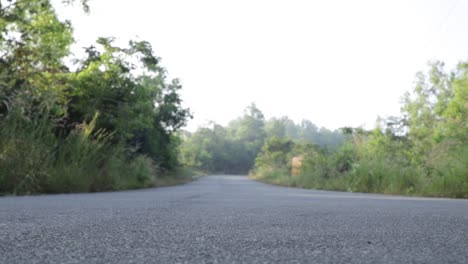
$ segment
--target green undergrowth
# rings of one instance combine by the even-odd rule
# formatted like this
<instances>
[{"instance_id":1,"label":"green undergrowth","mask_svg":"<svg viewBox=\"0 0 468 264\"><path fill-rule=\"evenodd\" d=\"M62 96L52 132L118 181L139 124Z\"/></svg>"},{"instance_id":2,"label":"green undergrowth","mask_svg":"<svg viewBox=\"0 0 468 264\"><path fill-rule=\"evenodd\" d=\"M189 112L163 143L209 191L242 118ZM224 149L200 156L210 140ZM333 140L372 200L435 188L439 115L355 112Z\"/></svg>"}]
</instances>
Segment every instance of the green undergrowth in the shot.
<instances>
[{"instance_id":1,"label":"green undergrowth","mask_svg":"<svg viewBox=\"0 0 468 264\"><path fill-rule=\"evenodd\" d=\"M386 168L377 168L366 165L361 165L352 172L347 173L338 177L326 177L315 172L304 172L297 176L291 176L289 172L278 170L265 170L261 169L250 173L249 178L270 184L308 189L370 193L376 193L398 195L435 197L468 198L468 176L461 169L467 169L460 164L456 164L429 177L423 173L423 170L412 168L395 168L393 170Z\"/></svg>"},{"instance_id":2,"label":"green undergrowth","mask_svg":"<svg viewBox=\"0 0 468 264\"><path fill-rule=\"evenodd\" d=\"M67 135L58 137L53 133L53 127L45 114L35 119L28 119L20 112L11 111L9 115L0 122L0 194L13 194L18 195L42 193L59 193L92 192L142 188L151 187L173 185L189 181L193 175L200 174L187 168L176 168L172 170L162 169L150 158L141 154L129 155L127 150L123 144L117 144L112 141L112 135L94 129L96 118L89 123L84 123Z\"/></svg>"}]
</instances>

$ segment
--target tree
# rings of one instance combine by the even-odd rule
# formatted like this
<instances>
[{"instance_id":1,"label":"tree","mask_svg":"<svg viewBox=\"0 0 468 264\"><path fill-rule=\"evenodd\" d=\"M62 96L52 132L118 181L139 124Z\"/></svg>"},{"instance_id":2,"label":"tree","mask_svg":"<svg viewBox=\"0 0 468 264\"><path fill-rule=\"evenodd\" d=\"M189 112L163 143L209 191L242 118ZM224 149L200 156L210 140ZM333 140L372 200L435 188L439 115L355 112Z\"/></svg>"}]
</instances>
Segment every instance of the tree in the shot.
<instances>
[{"instance_id":1,"label":"tree","mask_svg":"<svg viewBox=\"0 0 468 264\"><path fill-rule=\"evenodd\" d=\"M193 167L197 167L210 172L233 172L235 169L232 164L236 162L233 154L231 148L232 143L228 140L226 129L220 125L212 122L209 127L201 127L194 133L187 138L182 146L182 152L181 152L183 164Z\"/></svg>"},{"instance_id":2,"label":"tree","mask_svg":"<svg viewBox=\"0 0 468 264\"><path fill-rule=\"evenodd\" d=\"M439 142L445 138L457 141L460 144L467 144L468 134L468 127L467 123L468 117L468 63L465 62L458 64L457 71L454 75L454 79L451 86L453 88L449 91L445 91L443 98L444 102L437 105L441 105L438 109L441 113L443 122L439 123L437 130L437 141Z\"/></svg>"},{"instance_id":3,"label":"tree","mask_svg":"<svg viewBox=\"0 0 468 264\"><path fill-rule=\"evenodd\" d=\"M115 46L112 38L98 38L97 45L86 48L87 56L81 60L76 60L76 70L71 71L63 61L70 54L69 47L73 41L71 24L67 21L59 21L49 0L8 1L0 1L0 185L9 186L6 191L70 190L68 191L107 189L122 185L116 183L118 179L127 177L123 185L142 186L147 184L154 175L154 162L162 169L171 169L178 165L178 139L177 132L191 115L188 109L183 108L179 93L182 84L177 80L167 81L164 68L159 65L159 58L154 55L150 44L145 41L130 41L128 47L123 48ZM125 164L129 176L119 177L125 170L115 169ZM84 10L88 9L86 0L81 0ZM73 172L60 173L68 168L74 168ZM65 0L69 5L74 0Z\"/></svg>"},{"instance_id":4,"label":"tree","mask_svg":"<svg viewBox=\"0 0 468 264\"><path fill-rule=\"evenodd\" d=\"M246 108L242 117L230 122L227 128L229 135L237 145L243 149L242 162L245 172L252 168L255 158L263 145L265 138L265 121L263 113L257 108L255 104L252 104Z\"/></svg>"},{"instance_id":5,"label":"tree","mask_svg":"<svg viewBox=\"0 0 468 264\"><path fill-rule=\"evenodd\" d=\"M265 122L265 130L266 138L270 138L275 137L283 138L286 137L286 127L283 121L283 118L279 119L280 118L274 118L274 117Z\"/></svg>"},{"instance_id":6,"label":"tree","mask_svg":"<svg viewBox=\"0 0 468 264\"><path fill-rule=\"evenodd\" d=\"M255 170L272 170L276 169L289 173L288 171L290 159L292 156L290 152L292 151L295 145L292 140L276 137L271 137L265 141L260 153L258 155L255 160Z\"/></svg>"},{"instance_id":7,"label":"tree","mask_svg":"<svg viewBox=\"0 0 468 264\"><path fill-rule=\"evenodd\" d=\"M452 83L454 78L453 74L447 74L443 68L444 64L441 62L435 62L430 64L430 69L427 76L420 72L416 76L416 86L411 93L406 93L404 99L404 103L402 111L408 121L409 129L409 137L414 144L414 158L416 162L424 162L424 158L431 150L435 143L435 134L437 126L444 119L443 114L448 105L448 103L453 95L453 90Z\"/></svg>"}]
</instances>

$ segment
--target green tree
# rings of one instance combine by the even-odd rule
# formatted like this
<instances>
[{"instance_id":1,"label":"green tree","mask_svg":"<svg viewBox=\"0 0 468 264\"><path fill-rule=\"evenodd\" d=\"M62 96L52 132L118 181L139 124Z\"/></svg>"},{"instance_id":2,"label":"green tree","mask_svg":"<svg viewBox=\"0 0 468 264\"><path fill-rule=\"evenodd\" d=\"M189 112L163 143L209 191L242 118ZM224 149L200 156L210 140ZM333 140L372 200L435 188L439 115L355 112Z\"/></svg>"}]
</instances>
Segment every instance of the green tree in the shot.
<instances>
[{"instance_id":1,"label":"green tree","mask_svg":"<svg viewBox=\"0 0 468 264\"><path fill-rule=\"evenodd\" d=\"M243 164L243 170L246 172L253 167L255 158L260 151L264 143L265 137L265 119L263 113L257 108L255 104L250 104L245 110L243 116L230 122L227 128L229 136L242 150L243 155L238 158L242 158L241 164Z\"/></svg>"},{"instance_id":2,"label":"green tree","mask_svg":"<svg viewBox=\"0 0 468 264\"><path fill-rule=\"evenodd\" d=\"M292 140L276 137L271 137L265 141L260 153L258 155L255 160L255 170L280 170L284 173L289 174L290 163L291 153L295 145Z\"/></svg>"},{"instance_id":3,"label":"green tree","mask_svg":"<svg viewBox=\"0 0 468 264\"><path fill-rule=\"evenodd\" d=\"M227 137L227 132L225 128L215 123L211 123L209 127L204 127L200 128L194 133L187 138L182 146L182 160L185 165L201 168L201 169L212 172L229 172L234 169L231 166L232 160L232 153L230 153L230 143Z\"/></svg>"},{"instance_id":4,"label":"green tree","mask_svg":"<svg viewBox=\"0 0 468 264\"><path fill-rule=\"evenodd\" d=\"M452 84L454 75L445 72L443 62L430 63L430 69L427 76L421 72L416 75L416 85L411 93L406 93L404 97L404 104L401 110L408 120L409 130L409 136L414 145L414 153L413 157L414 161L420 163L425 162L425 158L434 146L437 126L444 119L443 114L448 105L448 103L453 95L453 89Z\"/></svg>"},{"instance_id":5,"label":"green tree","mask_svg":"<svg viewBox=\"0 0 468 264\"><path fill-rule=\"evenodd\" d=\"M286 127L283 121L283 118L272 118L265 122L265 134L266 138L278 137L279 138L285 138L286 136Z\"/></svg>"},{"instance_id":6,"label":"green tree","mask_svg":"<svg viewBox=\"0 0 468 264\"><path fill-rule=\"evenodd\" d=\"M148 155L162 167L170 169L177 166L177 140L173 134L182 127L191 116L189 110L182 107L182 101L178 93L182 86L177 79L167 84L164 68L158 65L159 59L153 55L150 44L144 41L138 42L130 41L128 48L120 48L112 45L112 39L100 38L97 43L103 47L104 52L98 52L95 47L88 48L88 57L82 62L83 66L71 79L72 84L67 94L69 99L67 123L72 124L88 119L97 111L101 114L96 127L114 132L114 141L124 143L135 152ZM137 75L135 72L135 68L144 73Z\"/></svg>"},{"instance_id":7,"label":"green tree","mask_svg":"<svg viewBox=\"0 0 468 264\"><path fill-rule=\"evenodd\" d=\"M164 68L159 66L159 59L154 55L150 43L143 41L130 41L127 48L114 47L111 38L99 38L97 47L87 47L87 57L80 61L76 60L77 70L71 71L64 62L65 57L70 56L69 47L73 41L71 24L67 21L59 21L49 0L26 0L21 1L0 1L0 192L42 192L96 191L117 188L140 187L150 185L157 173L155 163L162 169L171 169L178 165L178 146L180 142L177 132L190 116L190 110L183 108L179 93L181 86L178 80L167 82ZM81 0L84 10L88 9L87 0ZM74 1L67 0L68 5Z\"/></svg>"}]
</instances>

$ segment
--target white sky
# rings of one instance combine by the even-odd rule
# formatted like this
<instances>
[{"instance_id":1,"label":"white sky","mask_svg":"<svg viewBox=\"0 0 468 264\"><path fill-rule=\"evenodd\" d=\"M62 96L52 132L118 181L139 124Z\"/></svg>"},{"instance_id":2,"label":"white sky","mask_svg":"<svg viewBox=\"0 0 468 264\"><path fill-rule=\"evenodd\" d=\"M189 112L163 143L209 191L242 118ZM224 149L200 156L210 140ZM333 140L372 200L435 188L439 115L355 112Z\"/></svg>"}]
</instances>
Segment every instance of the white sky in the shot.
<instances>
[{"instance_id":1,"label":"white sky","mask_svg":"<svg viewBox=\"0 0 468 264\"><path fill-rule=\"evenodd\" d=\"M306 118L318 125L333 129L345 126L373 126L377 116L395 115L399 113L401 96L413 86L414 76L417 71L426 70L427 61L437 59L445 61L449 70L459 61L468 59L468 1L463 0L377 1L361 1L237 0L226 1L220 0L90 0L91 15L84 15L77 6L58 9L59 16L72 19L78 48L90 45L99 36L113 36L125 41L136 38L149 41L171 76L180 78L183 84L182 97L185 105L191 109L195 118L189 122L188 129L192 130L210 120L223 124L239 116L248 104L254 101L267 117L287 115L296 121Z\"/></svg>"}]
</instances>

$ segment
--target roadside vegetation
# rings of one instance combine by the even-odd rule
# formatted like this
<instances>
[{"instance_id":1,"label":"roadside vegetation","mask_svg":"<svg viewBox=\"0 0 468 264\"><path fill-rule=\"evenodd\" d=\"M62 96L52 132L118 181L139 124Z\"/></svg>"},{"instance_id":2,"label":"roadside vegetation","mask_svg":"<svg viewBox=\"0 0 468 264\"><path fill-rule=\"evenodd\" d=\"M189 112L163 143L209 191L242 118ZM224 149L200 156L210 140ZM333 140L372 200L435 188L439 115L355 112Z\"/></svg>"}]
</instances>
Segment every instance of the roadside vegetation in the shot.
<instances>
[{"instance_id":1,"label":"roadside vegetation","mask_svg":"<svg viewBox=\"0 0 468 264\"><path fill-rule=\"evenodd\" d=\"M247 107L243 115L224 126L212 122L192 133L180 130L191 116L190 111L183 107L179 93L182 84L177 80L168 80L166 72L147 41L130 41L125 47L117 46L111 37L97 39L95 44L86 48L84 57L75 57L69 50L74 41L70 22L59 20L49 0L0 0L0 194L52 193L102 191L176 184L190 179L193 174L212 173L249 174L252 178L271 183L297 187L347 191L468 198L468 63L462 61L454 71L447 72L441 62L431 63L427 73L417 73L414 90L404 95L401 116L377 120L375 129L368 131L361 128L344 128L334 131L318 127L308 119L297 123L287 117L266 119L261 111L253 104ZM80 1L87 12L86 1ZM66 0L63 4L71 4L74 0Z\"/></svg>"},{"instance_id":2,"label":"roadside vegetation","mask_svg":"<svg viewBox=\"0 0 468 264\"><path fill-rule=\"evenodd\" d=\"M447 72L441 62L430 63L428 73L417 73L414 89L403 96L402 116L376 120L376 127L370 131L360 128L343 128L338 131L331 131L324 128L319 129L311 122L307 120L298 125L286 117L279 119L275 118L265 121L260 110L253 105L248 107L244 116L232 122L226 127L215 124L202 128L192 134L186 133L181 153L183 162L209 171L220 172L249 173L251 178L270 183L305 188L360 192L448 197L468 198L468 63L461 62L454 71Z\"/></svg>"},{"instance_id":3,"label":"roadside vegetation","mask_svg":"<svg viewBox=\"0 0 468 264\"><path fill-rule=\"evenodd\" d=\"M455 71L446 72L441 62L432 63L427 74L418 73L415 88L405 95L402 110L403 116L378 120L375 129L368 131L358 128L343 128L342 132L346 137L346 143L335 151L328 151L314 144L305 144L285 138L272 138L268 139L256 159L255 166L251 173L252 178L271 183L295 187L346 191L446 197L468 198L468 63L460 63ZM303 157L302 163L299 167L297 175L291 175L294 165L291 157Z\"/></svg>"},{"instance_id":4,"label":"roadside vegetation","mask_svg":"<svg viewBox=\"0 0 468 264\"><path fill-rule=\"evenodd\" d=\"M112 38L99 38L95 45L85 48L86 54L83 58L74 58L69 46L74 42L70 22L58 20L53 8L48 0L2 1L0 3L0 193L26 194L33 193L84 192L136 188L169 184L187 180L188 176L179 175L172 170L179 167L178 156L179 137L178 131L190 117L190 111L182 107L178 92L182 88L178 80L167 80L164 69L159 64L160 59L154 55L149 43L144 41L130 41L126 47L115 46ZM82 1L84 9L87 10L86 1Z\"/></svg>"}]
</instances>

